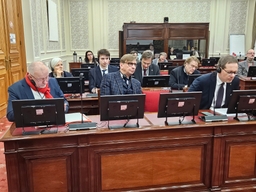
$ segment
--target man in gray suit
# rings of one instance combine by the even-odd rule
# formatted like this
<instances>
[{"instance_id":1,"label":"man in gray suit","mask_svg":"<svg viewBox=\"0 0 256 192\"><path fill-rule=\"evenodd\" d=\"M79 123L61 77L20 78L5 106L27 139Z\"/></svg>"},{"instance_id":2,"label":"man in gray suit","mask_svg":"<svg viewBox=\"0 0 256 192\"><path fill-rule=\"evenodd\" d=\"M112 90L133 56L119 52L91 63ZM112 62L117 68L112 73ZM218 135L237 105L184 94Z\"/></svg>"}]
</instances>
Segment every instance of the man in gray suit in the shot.
<instances>
[{"instance_id":1,"label":"man in gray suit","mask_svg":"<svg viewBox=\"0 0 256 192\"><path fill-rule=\"evenodd\" d=\"M251 66L256 66L256 61L254 61L255 53L256 52L252 49L249 49L247 52L246 57L247 55L247 59L241 62L239 62L238 68L238 72L237 74L241 76L247 76L248 70L250 65Z\"/></svg>"},{"instance_id":2,"label":"man in gray suit","mask_svg":"<svg viewBox=\"0 0 256 192\"><path fill-rule=\"evenodd\" d=\"M100 90L100 94L103 95L114 95L133 94L140 94L142 93L141 89L141 85L139 81L138 80L131 77L135 70L137 65L136 60L136 56L130 54L126 54L121 57L120 62L120 71L109 73L103 76L103 78L101 82Z\"/></svg>"},{"instance_id":3,"label":"man in gray suit","mask_svg":"<svg viewBox=\"0 0 256 192\"><path fill-rule=\"evenodd\" d=\"M147 50L145 51L144 51L141 57L141 62L139 62L137 67L133 75L135 79L139 80L142 84L142 80L143 76L154 75L160 75L159 65L153 65L151 64L152 62L153 55L151 50Z\"/></svg>"}]
</instances>

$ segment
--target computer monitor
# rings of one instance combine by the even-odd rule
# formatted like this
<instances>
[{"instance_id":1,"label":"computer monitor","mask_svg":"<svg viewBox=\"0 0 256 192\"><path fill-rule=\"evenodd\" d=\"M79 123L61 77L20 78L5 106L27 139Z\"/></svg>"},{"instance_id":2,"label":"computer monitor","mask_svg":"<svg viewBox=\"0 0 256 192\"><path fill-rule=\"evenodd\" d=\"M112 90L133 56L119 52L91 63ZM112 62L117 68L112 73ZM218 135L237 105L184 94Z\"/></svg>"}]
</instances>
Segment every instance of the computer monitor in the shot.
<instances>
[{"instance_id":1,"label":"computer monitor","mask_svg":"<svg viewBox=\"0 0 256 192\"><path fill-rule=\"evenodd\" d=\"M173 63L171 62L158 62L159 69L162 70L168 70L168 67L173 65Z\"/></svg>"},{"instance_id":2,"label":"computer monitor","mask_svg":"<svg viewBox=\"0 0 256 192\"><path fill-rule=\"evenodd\" d=\"M17 128L21 128L35 126L40 126L59 125L63 125L65 124L64 103L64 99L62 98L52 98L50 99L34 99L18 100L14 100L12 101L14 116L14 120Z\"/></svg>"},{"instance_id":3,"label":"computer monitor","mask_svg":"<svg viewBox=\"0 0 256 192\"><path fill-rule=\"evenodd\" d=\"M71 69L71 72L74 77L80 77L78 76L83 75L84 76L84 80L87 81L89 80L89 70L91 69L85 68L75 68Z\"/></svg>"},{"instance_id":4,"label":"computer monitor","mask_svg":"<svg viewBox=\"0 0 256 192\"><path fill-rule=\"evenodd\" d=\"M217 64L220 58L221 57L211 57L208 59L215 60L215 64Z\"/></svg>"},{"instance_id":5,"label":"computer monitor","mask_svg":"<svg viewBox=\"0 0 256 192\"><path fill-rule=\"evenodd\" d=\"M189 51L183 50L182 53L182 59L186 59L193 55L193 51Z\"/></svg>"},{"instance_id":6,"label":"computer monitor","mask_svg":"<svg viewBox=\"0 0 256 192\"><path fill-rule=\"evenodd\" d=\"M215 66L216 62L216 60L214 59L202 59L202 66Z\"/></svg>"},{"instance_id":7,"label":"computer monitor","mask_svg":"<svg viewBox=\"0 0 256 192\"><path fill-rule=\"evenodd\" d=\"M159 103L158 114L158 118L162 117L166 117L165 123L166 125L181 124L186 124L195 123L194 116L198 115L200 104L202 92L198 91L199 92L189 92L169 93L160 93ZM179 121L171 123L167 121L167 117L180 117ZM193 116L192 120L190 121L184 121L182 120L186 117L184 116Z\"/></svg>"},{"instance_id":8,"label":"computer monitor","mask_svg":"<svg viewBox=\"0 0 256 192\"><path fill-rule=\"evenodd\" d=\"M111 66L114 66L118 68L119 70L120 68L120 63L110 63Z\"/></svg>"},{"instance_id":9,"label":"computer monitor","mask_svg":"<svg viewBox=\"0 0 256 192\"><path fill-rule=\"evenodd\" d=\"M247 77L256 77L256 66L249 66L248 73L247 72Z\"/></svg>"},{"instance_id":10,"label":"computer monitor","mask_svg":"<svg viewBox=\"0 0 256 192\"><path fill-rule=\"evenodd\" d=\"M183 59L183 53L182 52L178 52L177 54L176 52L176 59Z\"/></svg>"},{"instance_id":11,"label":"computer monitor","mask_svg":"<svg viewBox=\"0 0 256 192\"><path fill-rule=\"evenodd\" d=\"M120 61L120 58L111 58L110 63L118 63L119 65Z\"/></svg>"},{"instance_id":12,"label":"computer monitor","mask_svg":"<svg viewBox=\"0 0 256 192\"><path fill-rule=\"evenodd\" d=\"M82 68L90 69L95 67L97 65L94 63L89 63L91 64L86 63L82 63L81 65L81 69Z\"/></svg>"},{"instance_id":13,"label":"computer monitor","mask_svg":"<svg viewBox=\"0 0 256 192\"><path fill-rule=\"evenodd\" d=\"M142 87L169 87L169 77L171 76L167 75L151 75L147 76L144 76L142 80Z\"/></svg>"},{"instance_id":14,"label":"computer monitor","mask_svg":"<svg viewBox=\"0 0 256 192\"><path fill-rule=\"evenodd\" d=\"M227 114L234 113L237 115L233 118L240 121L256 120L255 118L251 117L251 115L255 115L256 109L256 90L234 90L232 94L231 98L228 105ZM238 117L238 113L246 113L248 116L246 118Z\"/></svg>"},{"instance_id":15,"label":"computer monitor","mask_svg":"<svg viewBox=\"0 0 256 192\"><path fill-rule=\"evenodd\" d=\"M80 77L63 77L61 78L56 78L59 85L61 89L64 94L71 93L83 93L85 88L84 86L84 82L83 77L81 80Z\"/></svg>"},{"instance_id":16,"label":"computer monitor","mask_svg":"<svg viewBox=\"0 0 256 192\"><path fill-rule=\"evenodd\" d=\"M190 86L196 78L202 75L203 74L192 74L188 76L188 87L190 87Z\"/></svg>"},{"instance_id":17,"label":"computer monitor","mask_svg":"<svg viewBox=\"0 0 256 192\"><path fill-rule=\"evenodd\" d=\"M111 128L118 128L127 127L127 125L126 124L122 125L117 125L117 127L110 127L109 125L109 121L112 120L122 120L137 119L137 123L135 127L139 127L138 119L143 118L144 116L145 98L145 94L128 94L126 95L108 95L100 96L100 120L103 121L108 121L108 127Z\"/></svg>"}]
</instances>

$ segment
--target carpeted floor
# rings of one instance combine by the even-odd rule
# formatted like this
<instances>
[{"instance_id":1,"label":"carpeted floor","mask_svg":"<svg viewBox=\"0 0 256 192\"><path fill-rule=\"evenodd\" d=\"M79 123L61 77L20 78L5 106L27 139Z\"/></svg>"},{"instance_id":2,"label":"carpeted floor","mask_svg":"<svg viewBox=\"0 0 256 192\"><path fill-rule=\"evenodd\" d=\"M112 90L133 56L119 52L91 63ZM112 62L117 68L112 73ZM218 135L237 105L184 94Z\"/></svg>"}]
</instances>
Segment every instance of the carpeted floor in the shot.
<instances>
[{"instance_id":1,"label":"carpeted floor","mask_svg":"<svg viewBox=\"0 0 256 192\"><path fill-rule=\"evenodd\" d=\"M4 152L4 145L1 141L0 144L0 192L8 192L7 180L6 169L5 159ZM7 120L5 117L0 119L0 137L1 139L8 127L10 127L11 123L7 121Z\"/></svg>"}]
</instances>

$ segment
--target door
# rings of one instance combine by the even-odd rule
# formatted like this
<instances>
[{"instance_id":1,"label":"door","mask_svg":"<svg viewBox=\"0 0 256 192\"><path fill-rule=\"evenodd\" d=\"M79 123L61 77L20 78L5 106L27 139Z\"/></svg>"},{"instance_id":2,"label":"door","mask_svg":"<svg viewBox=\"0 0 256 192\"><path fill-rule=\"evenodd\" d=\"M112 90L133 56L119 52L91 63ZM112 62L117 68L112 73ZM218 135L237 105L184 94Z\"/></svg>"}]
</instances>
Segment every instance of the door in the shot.
<instances>
[{"instance_id":1,"label":"door","mask_svg":"<svg viewBox=\"0 0 256 192\"><path fill-rule=\"evenodd\" d=\"M0 103L0 118L7 114L6 113L8 94L7 90L10 85L24 77L26 70L26 63L25 52L24 37L22 17L21 6L21 0L1 0L0 7L0 25L3 30L0 34L0 88L1 92Z\"/></svg>"}]
</instances>

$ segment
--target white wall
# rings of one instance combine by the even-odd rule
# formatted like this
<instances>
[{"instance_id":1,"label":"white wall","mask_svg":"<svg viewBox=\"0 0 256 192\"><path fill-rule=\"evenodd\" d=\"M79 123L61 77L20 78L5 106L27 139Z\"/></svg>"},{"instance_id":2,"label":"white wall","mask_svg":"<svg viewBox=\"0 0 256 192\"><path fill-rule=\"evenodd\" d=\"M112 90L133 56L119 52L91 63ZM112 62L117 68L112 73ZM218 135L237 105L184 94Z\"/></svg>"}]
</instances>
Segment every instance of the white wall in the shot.
<instances>
[{"instance_id":1,"label":"white wall","mask_svg":"<svg viewBox=\"0 0 256 192\"><path fill-rule=\"evenodd\" d=\"M35 60L42 60L47 62L54 57L60 57L64 59L65 68L68 69L68 62L72 60L72 53L75 51L84 58L84 54L86 50L92 50L96 56L97 51L102 48L106 48L110 50L112 57L118 57L118 31L122 29L122 25L131 21L135 21L138 23L162 23L164 17L169 17L169 23L196 22L210 22L210 33L209 56L216 56L220 54L229 54L229 34L245 34L246 38L245 49L250 48L252 38L253 15L255 7L255 0L138 0L58 0L54 0L58 8L58 24L59 38L59 42L49 42L46 5L46 0L23 0L23 13L25 33L27 62L29 63Z\"/></svg>"}]
</instances>

